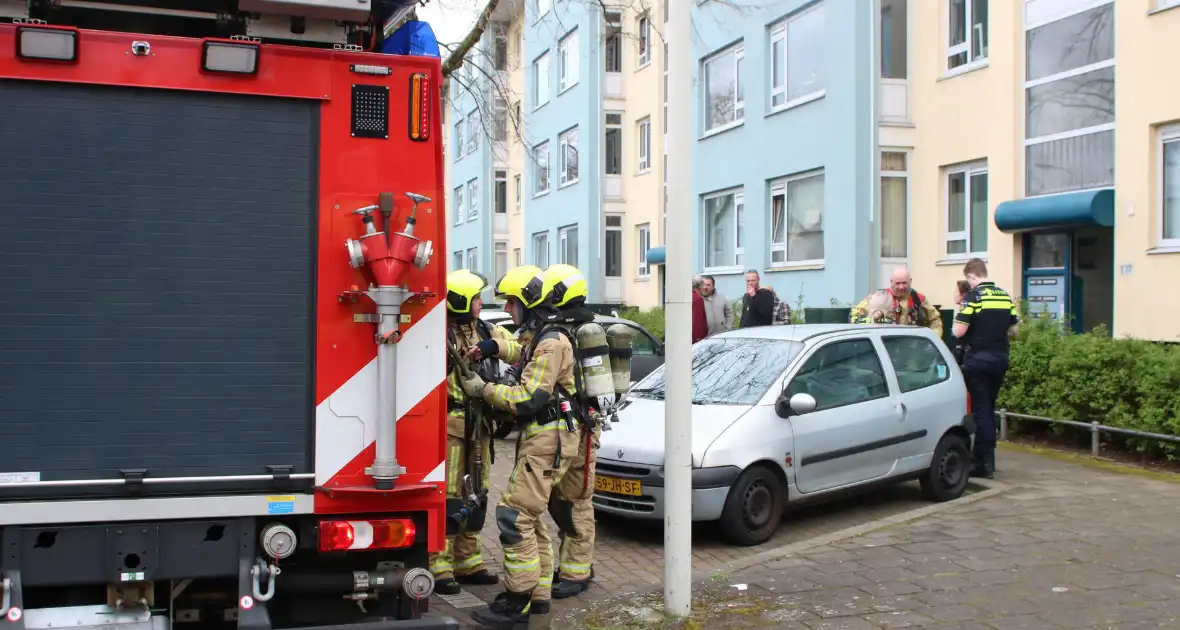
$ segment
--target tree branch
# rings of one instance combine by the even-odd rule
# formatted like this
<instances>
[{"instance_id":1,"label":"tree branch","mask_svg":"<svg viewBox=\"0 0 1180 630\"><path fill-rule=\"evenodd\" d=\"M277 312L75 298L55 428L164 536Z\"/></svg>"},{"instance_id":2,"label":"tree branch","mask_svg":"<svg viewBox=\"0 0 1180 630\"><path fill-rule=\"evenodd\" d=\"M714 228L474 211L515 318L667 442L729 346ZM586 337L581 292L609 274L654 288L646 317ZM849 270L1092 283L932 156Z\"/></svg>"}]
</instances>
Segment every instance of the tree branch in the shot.
<instances>
[{"instance_id":1,"label":"tree branch","mask_svg":"<svg viewBox=\"0 0 1180 630\"><path fill-rule=\"evenodd\" d=\"M442 72L444 79L450 77L452 73L463 65L465 56L481 39L500 0L489 0L482 10L470 32L451 51L449 55L442 65Z\"/></svg>"}]
</instances>

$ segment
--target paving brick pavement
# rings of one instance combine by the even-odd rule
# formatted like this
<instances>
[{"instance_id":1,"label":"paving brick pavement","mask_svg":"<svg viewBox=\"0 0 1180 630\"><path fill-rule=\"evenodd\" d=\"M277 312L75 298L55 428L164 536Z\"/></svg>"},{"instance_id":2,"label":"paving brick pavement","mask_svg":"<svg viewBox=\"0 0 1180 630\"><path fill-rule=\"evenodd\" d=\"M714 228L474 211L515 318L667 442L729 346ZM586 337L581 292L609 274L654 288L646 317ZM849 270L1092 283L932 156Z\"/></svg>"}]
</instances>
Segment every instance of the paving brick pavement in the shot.
<instances>
[{"instance_id":1,"label":"paving brick pavement","mask_svg":"<svg viewBox=\"0 0 1180 630\"><path fill-rule=\"evenodd\" d=\"M910 627L985 630L1180 628L1180 548L1175 531L1180 520L1180 484L1157 478L1116 473L1023 452L1004 450L999 454L1000 478L1010 487L1003 493L923 518L768 559L742 571L696 584L693 627L713 629L738 628L856 629ZM661 619L659 592L613 600L584 601L556 616L552 628L687 628Z\"/></svg>"},{"instance_id":2,"label":"paving brick pavement","mask_svg":"<svg viewBox=\"0 0 1180 630\"><path fill-rule=\"evenodd\" d=\"M931 505L921 496L916 482L887 488L873 494L800 509L789 514L775 536L759 547L737 547L724 542L712 527L702 524L694 525L693 548L693 566L695 571L705 576L750 562L767 551ZM595 580L590 590L576 600L555 601L555 611L576 607L578 601L607 597L626 592L641 592L660 585L663 580L663 524L604 517L597 522ZM495 596L503 587L466 587L462 595L446 597L435 595L431 609L454 616L463 623L468 623L470 612ZM495 503L510 474L514 441L510 440L496 442L496 460L492 469L491 504ZM494 521L488 518L483 531L484 557L493 571L501 573L502 554ZM556 543L557 526L546 516L547 526Z\"/></svg>"}]
</instances>

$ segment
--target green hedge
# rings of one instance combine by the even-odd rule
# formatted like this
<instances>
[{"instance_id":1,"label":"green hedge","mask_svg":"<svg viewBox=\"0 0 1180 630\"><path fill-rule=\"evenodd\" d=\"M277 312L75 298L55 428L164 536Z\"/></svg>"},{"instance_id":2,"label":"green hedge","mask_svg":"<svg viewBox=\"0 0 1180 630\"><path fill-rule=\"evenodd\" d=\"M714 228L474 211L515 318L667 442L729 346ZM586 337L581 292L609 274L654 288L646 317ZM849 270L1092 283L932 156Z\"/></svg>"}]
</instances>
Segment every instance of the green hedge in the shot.
<instances>
[{"instance_id":1,"label":"green hedge","mask_svg":"<svg viewBox=\"0 0 1180 630\"><path fill-rule=\"evenodd\" d=\"M1143 340L1112 338L1104 328L1085 334L1063 333L1048 321L1029 318L1026 313L1020 334L1012 346L1010 367L997 405L1012 412L1089 422L1093 420L1110 426L1171 435L1180 435L1180 347ZM1125 444L1139 451L1164 454L1173 459L1180 455L1180 446L1149 440L1127 439ZM1056 433L1066 432L1060 425L1053 425ZM1111 436L1113 442L1123 439Z\"/></svg>"},{"instance_id":2,"label":"green hedge","mask_svg":"<svg viewBox=\"0 0 1180 630\"><path fill-rule=\"evenodd\" d=\"M619 317L638 323L659 339L664 341L665 333L665 311L661 306L646 310L641 310L634 308L625 309L619 313Z\"/></svg>"}]
</instances>

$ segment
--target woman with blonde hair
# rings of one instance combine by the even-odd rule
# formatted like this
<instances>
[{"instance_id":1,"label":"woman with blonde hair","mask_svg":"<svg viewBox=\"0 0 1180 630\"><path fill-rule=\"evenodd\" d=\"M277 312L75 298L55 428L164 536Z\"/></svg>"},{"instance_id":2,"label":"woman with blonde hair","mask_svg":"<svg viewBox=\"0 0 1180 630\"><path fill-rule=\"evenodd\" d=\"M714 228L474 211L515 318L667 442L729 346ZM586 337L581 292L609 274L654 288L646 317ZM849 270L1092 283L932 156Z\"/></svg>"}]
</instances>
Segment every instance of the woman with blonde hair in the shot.
<instances>
[{"instance_id":1,"label":"woman with blonde hair","mask_svg":"<svg viewBox=\"0 0 1180 630\"><path fill-rule=\"evenodd\" d=\"M862 316L858 317L853 317L851 323L860 324L888 324L893 323L892 313L893 307L893 298L888 290L882 289L871 294L867 301L867 305Z\"/></svg>"}]
</instances>

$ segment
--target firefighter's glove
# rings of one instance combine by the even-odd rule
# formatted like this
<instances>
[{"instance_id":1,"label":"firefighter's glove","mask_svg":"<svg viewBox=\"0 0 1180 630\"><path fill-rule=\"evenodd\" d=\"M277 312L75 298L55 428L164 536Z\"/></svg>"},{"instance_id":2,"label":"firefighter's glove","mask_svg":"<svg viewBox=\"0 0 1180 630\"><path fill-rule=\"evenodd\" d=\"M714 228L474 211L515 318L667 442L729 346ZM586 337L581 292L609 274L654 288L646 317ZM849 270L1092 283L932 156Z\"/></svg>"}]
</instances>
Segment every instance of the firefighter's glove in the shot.
<instances>
[{"instance_id":1,"label":"firefighter's glove","mask_svg":"<svg viewBox=\"0 0 1180 630\"><path fill-rule=\"evenodd\" d=\"M486 383L484 379L475 373L470 373L467 377L462 380L462 388L466 395L472 398L483 398L483 394Z\"/></svg>"},{"instance_id":2,"label":"firefighter's glove","mask_svg":"<svg viewBox=\"0 0 1180 630\"><path fill-rule=\"evenodd\" d=\"M468 356L469 360L480 361L487 358L496 357L498 353L498 345L495 340L490 339L481 341L470 349Z\"/></svg>"}]
</instances>

